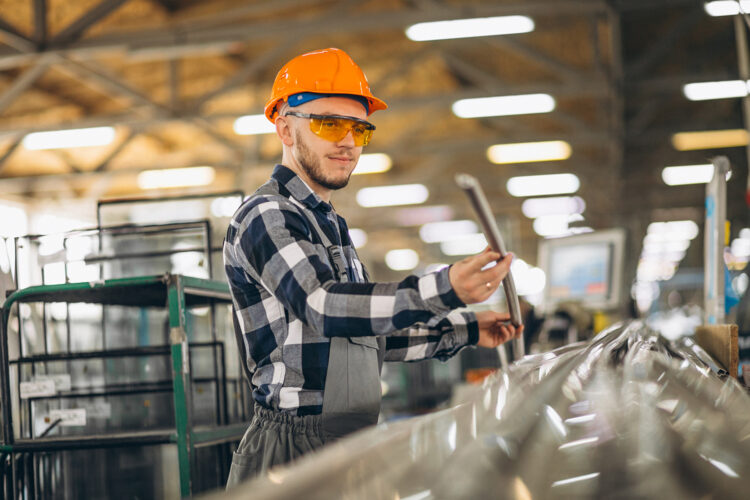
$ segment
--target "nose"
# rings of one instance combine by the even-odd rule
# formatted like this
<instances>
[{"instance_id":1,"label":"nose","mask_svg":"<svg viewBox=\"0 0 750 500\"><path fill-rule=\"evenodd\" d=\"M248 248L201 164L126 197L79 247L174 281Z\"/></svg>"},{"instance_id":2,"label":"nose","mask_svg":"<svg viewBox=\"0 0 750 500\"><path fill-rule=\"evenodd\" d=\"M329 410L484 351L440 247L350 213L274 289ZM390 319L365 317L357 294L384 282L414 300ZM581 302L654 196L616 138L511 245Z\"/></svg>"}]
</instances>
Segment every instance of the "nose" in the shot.
<instances>
[{"instance_id":1,"label":"nose","mask_svg":"<svg viewBox=\"0 0 750 500\"><path fill-rule=\"evenodd\" d=\"M353 148L356 147L355 142L353 137L353 133L351 129L349 129L344 137L337 144L341 146Z\"/></svg>"}]
</instances>

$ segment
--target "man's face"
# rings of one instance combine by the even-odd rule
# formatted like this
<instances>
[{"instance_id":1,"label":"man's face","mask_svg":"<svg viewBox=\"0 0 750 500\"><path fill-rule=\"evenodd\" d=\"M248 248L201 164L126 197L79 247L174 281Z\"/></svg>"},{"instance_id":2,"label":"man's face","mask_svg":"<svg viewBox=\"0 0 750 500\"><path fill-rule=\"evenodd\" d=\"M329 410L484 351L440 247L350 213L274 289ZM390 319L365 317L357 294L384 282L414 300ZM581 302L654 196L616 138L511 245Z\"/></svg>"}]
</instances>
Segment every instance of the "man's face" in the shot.
<instances>
[{"instance_id":1,"label":"man's face","mask_svg":"<svg viewBox=\"0 0 750 500\"><path fill-rule=\"evenodd\" d=\"M310 129L310 119L288 116L287 120L291 122L295 138L292 150L294 157L305 173L309 180L328 190L337 190L346 186L362 152L362 147L355 146L351 133L338 142L331 142L315 135ZM363 105L352 99L340 97L332 97L313 100L300 106L288 109L305 113L327 115L341 115L364 119L368 117Z\"/></svg>"}]
</instances>

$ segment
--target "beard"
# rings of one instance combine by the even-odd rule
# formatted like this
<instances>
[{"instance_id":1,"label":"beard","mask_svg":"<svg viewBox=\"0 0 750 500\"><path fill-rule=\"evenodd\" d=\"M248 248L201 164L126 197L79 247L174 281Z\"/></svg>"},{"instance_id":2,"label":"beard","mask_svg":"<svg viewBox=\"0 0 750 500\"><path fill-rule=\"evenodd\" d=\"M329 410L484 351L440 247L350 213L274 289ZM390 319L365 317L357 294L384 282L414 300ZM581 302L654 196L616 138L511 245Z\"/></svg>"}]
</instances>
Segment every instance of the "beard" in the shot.
<instances>
[{"instance_id":1,"label":"beard","mask_svg":"<svg viewBox=\"0 0 750 500\"><path fill-rule=\"evenodd\" d=\"M303 141L300 132L295 130L295 145L297 148L297 160L302 168L311 180L323 187L330 190L337 190L347 186L351 176L351 172L343 179L335 179L328 175L321 166L320 159L316 157Z\"/></svg>"}]
</instances>

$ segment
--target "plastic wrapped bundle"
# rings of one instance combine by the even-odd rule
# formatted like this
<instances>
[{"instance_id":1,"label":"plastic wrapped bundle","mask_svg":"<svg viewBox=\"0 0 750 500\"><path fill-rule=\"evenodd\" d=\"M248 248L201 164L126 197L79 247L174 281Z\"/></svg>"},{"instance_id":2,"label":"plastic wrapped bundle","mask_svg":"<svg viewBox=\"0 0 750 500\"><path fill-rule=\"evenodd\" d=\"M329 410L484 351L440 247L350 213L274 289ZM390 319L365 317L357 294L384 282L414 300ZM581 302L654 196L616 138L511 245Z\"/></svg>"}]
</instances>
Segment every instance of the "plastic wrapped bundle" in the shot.
<instances>
[{"instance_id":1,"label":"plastic wrapped bundle","mask_svg":"<svg viewBox=\"0 0 750 500\"><path fill-rule=\"evenodd\" d=\"M528 356L489 378L483 387L477 387L469 402L443 411L363 431L302 459L291 467L279 468L229 493L230 498L253 498L452 499L498 498L502 499L617 498L745 498L750 488L750 396L733 378L721 379L711 367L711 358L691 342L670 343L637 321L605 330L590 342L570 345L548 353Z\"/></svg>"}]
</instances>

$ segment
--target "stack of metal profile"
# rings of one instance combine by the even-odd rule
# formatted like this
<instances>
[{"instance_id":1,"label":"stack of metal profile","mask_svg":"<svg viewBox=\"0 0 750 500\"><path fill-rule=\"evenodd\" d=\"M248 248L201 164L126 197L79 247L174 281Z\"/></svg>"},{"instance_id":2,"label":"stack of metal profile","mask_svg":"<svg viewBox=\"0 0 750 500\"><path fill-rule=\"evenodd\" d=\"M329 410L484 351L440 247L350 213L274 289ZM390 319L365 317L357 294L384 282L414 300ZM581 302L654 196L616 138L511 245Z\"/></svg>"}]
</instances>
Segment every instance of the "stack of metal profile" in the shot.
<instances>
[{"instance_id":1,"label":"stack of metal profile","mask_svg":"<svg viewBox=\"0 0 750 500\"><path fill-rule=\"evenodd\" d=\"M750 487L750 402L747 390L731 377L721 376L709 356L689 340L671 343L638 321L604 330L590 342L570 345L545 354L526 356L476 389L468 402L436 413L363 431L309 456L289 467L276 469L228 494L232 498L267 498L448 499L500 498L504 499L615 498L746 498Z\"/></svg>"}]
</instances>

